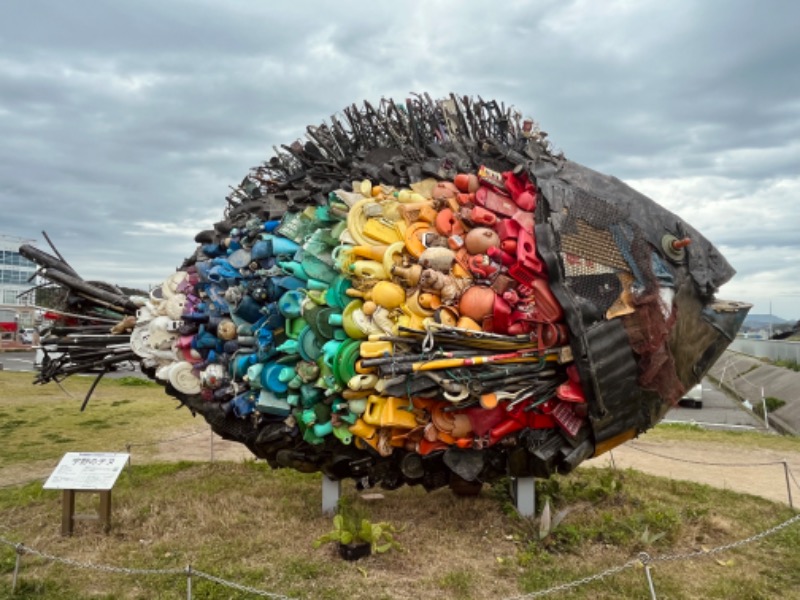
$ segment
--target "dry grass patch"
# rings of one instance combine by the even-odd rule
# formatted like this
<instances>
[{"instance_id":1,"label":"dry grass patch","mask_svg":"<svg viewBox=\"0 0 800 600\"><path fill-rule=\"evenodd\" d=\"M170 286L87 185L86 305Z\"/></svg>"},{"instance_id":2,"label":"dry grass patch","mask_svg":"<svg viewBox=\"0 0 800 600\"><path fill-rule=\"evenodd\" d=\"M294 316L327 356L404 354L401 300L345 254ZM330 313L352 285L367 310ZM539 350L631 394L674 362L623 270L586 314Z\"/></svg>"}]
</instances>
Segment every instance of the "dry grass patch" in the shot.
<instances>
[{"instance_id":1,"label":"dry grass patch","mask_svg":"<svg viewBox=\"0 0 800 600\"><path fill-rule=\"evenodd\" d=\"M270 470L259 462L203 464L184 463L135 466L121 476L114 493L114 528L109 536L101 534L94 524L80 524L73 539L59 536L60 503L58 494L33 485L0 491L1 536L71 560L138 568L195 568L241 584L298 598L324 599L437 598L506 598L562 584L624 563L642 551L655 555L690 552L732 542L763 530L792 515L789 510L753 497L631 472L592 470L539 483L539 499L549 497L555 509L575 508L547 538L539 540L537 522L516 516L502 487L486 488L478 498L457 498L446 489L427 493L419 488L404 488L370 501L361 498L352 483L344 483L345 494L373 521L389 521L403 531L397 536L405 551L376 555L352 564L340 560L331 545L313 551L312 542L331 527L330 518L320 515L320 476ZM653 565L658 597L751 598L791 597L800 586L800 525L716 557ZM25 556L20 598L177 598L186 593L184 577L132 576L82 570ZM647 596L646 582L641 569L631 569L559 597L616 599ZM196 598L249 598L247 594L197 579L192 587ZM0 548L0 598L7 597L14 551ZM644 529L665 534L650 544L643 536ZM730 595L734 587L744 595Z\"/></svg>"},{"instance_id":2,"label":"dry grass patch","mask_svg":"<svg viewBox=\"0 0 800 600\"><path fill-rule=\"evenodd\" d=\"M339 559L332 545L313 551L311 542L331 528L331 519L320 514L320 477L286 470L273 471L258 461L142 464L159 446L134 451L134 466L122 474L113 493L113 530L104 536L94 524L80 523L73 538L60 537L60 495L41 489L41 483L0 488L0 537L70 560L129 568L182 569L189 566L240 584L304 599L396 599L400 598L485 599L507 598L579 579L625 563L642 551L657 555L692 552L746 538L791 517L790 509L760 498L635 472L594 468L536 483L540 507L547 497L555 510L570 510L563 522L542 538L536 520L522 519L514 512L504 486L486 487L478 498L457 498L445 489L427 493L418 487L383 493L383 499L369 501L360 497L351 481L344 484L345 493L372 521L388 521L403 531L396 537L406 551L376 555L352 564ZM65 385L73 397L66 396L57 386L33 387L27 374L0 373L0 411L5 445L0 460L0 477L48 463L49 471L64 451L123 450L127 442L158 441L206 427L175 406L159 386L133 387L111 380L103 381L85 414L77 411L91 380L71 379ZM659 598L800 598L800 524L772 536L714 557L654 564L653 573ZM185 576L115 574L83 569L25 556L19 590L13 599L185 598ZM759 434L726 434L668 426L658 428L647 436L735 449L736 456L746 461L747 451L764 443L797 450L797 441ZM643 570L632 569L562 594L558 597L612 599L648 596ZM245 599L253 596L197 578L193 582L194 597ZM8 598L15 557L12 547L0 546L0 599ZM207 455L207 436L171 444L168 458Z\"/></svg>"}]
</instances>

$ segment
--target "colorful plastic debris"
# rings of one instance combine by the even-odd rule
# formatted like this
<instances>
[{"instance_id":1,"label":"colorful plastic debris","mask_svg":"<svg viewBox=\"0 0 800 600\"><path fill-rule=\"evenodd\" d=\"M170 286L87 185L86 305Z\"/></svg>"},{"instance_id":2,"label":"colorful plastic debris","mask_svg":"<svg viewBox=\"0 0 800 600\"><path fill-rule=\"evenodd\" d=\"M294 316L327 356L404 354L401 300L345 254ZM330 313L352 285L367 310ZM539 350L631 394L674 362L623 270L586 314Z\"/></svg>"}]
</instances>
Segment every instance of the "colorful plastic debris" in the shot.
<instances>
[{"instance_id":1,"label":"colorful plastic debris","mask_svg":"<svg viewBox=\"0 0 800 600\"><path fill-rule=\"evenodd\" d=\"M539 127L498 103L452 96L434 102L425 94L398 104L386 99L377 106L350 107L326 124L308 128L306 140L283 146L266 163L252 170L226 201L225 219L197 235L195 252L145 300L107 292L98 296L56 258L26 246L19 251L48 269L43 274L80 299L78 324L54 329L50 348L67 350L67 360L55 361L38 376L41 383L81 368L78 338L98 317L126 317L124 357L134 354L144 371L224 437L242 443L273 466L323 472L333 479L351 478L390 489L409 483L432 489L454 482L489 482L505 475L546 477L565 471L650 429L702 377L734 337L749 305L715 300L714 292L735 273L712 245L687 223L616 179L594 172L553 152ZM118 356L100 351L90 355L94 365L111 366Z\"/></svg>"}]
</instances>

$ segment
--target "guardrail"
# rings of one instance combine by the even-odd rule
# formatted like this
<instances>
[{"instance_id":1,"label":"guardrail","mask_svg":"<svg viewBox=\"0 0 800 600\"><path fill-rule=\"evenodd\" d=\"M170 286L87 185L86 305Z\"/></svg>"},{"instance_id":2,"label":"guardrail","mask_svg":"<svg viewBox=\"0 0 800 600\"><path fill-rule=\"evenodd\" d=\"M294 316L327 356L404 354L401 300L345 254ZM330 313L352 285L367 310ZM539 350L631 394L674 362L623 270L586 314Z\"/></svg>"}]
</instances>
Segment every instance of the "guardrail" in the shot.
<instances>
[{"instance_id":1,"label":"guardrail","mask_svg":"<svg viewBox=\"0 0 800 600\"><path fill-rule=\"evenodd\" d=\"M784 361L800 364L800 342L777 340L762 340L743 338L737 338L730 344L729 349L741 353L760 358L766 358L772 361Z\"/></svg>"}]
</instances>

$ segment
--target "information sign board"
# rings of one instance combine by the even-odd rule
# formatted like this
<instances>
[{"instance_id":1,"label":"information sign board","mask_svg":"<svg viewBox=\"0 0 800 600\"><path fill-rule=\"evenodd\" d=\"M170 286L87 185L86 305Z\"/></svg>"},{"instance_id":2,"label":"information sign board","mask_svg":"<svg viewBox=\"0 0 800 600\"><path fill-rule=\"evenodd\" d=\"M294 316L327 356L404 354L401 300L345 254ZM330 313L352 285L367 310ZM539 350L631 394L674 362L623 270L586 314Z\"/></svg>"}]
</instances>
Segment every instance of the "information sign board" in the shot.
<instances>
[{"instance_id":1,"label":"information sign board","mask_svg":"<svg viewBox=\"0 0 800 600\"><path fill-rule=\"evenodd\" d=\"M69 452L64 455L58 465L43 486L44 489L78 490L111 490L122 470L126 465L130 455L126 453Z\"/></svg>"}]
</instances>

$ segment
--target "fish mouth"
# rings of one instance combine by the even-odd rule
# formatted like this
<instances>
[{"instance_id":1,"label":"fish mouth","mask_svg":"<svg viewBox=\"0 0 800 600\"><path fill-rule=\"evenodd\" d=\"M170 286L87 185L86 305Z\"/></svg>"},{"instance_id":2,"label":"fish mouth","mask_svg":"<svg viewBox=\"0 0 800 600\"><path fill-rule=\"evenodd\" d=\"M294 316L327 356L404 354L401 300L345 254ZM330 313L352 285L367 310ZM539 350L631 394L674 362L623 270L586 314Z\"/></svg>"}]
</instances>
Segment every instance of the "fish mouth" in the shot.
<instances>
[{"instance_id":1,"label":"fish mouth","mask_svg":"<svg viewBox=\"0 0 800 600\"><path fill-rule=\"evenodd\" d=\"M350 477L391 488L410 482L432 489L453 481L489 482L505 475L546 477L565 471L652 428L705 373L733 339L750 305L716 299L715 293L735 272L713 245L686 222L617 179L578 165L553 151L543 132L498 103L453 96L435 101L423 94L398 105L391 101L345 109L344 117L307 130L307 140L281 147L271 159L252 170L228 198L224 219L196 235L196 251L147 298L134 298L85 282L59 258L25 246L19 252L43 267L42 275L82 301L83 320L55 328L50 348L64 350L69 360L52 362L37 381L57 380L91 363L105 368L120 357L108 351L126 335L125 356L136 355L144 371L224 437L242 443L273 466L322 471L334 479ZM101 313L121 321L103 343Z\"/></svg>"},{"instance_id":2,"label":"fish mouth","mask_svg":"<svg viewBox=\"0 0 800 600\"><path fill-rule=\"evenodd\" d=\"M745 303L717 300L713 293L736 273L709 241L683 220L617 179L565 160L556 166L534 162L530 168L550 212L536 224L538 249L550 268L552 290L565 309L575 360L587 392L595 443L601 452L612 448L615 440L627 440L656 425L687 391L700 380L734 338L751 306Z\"/></svg>"}]
</instances>

